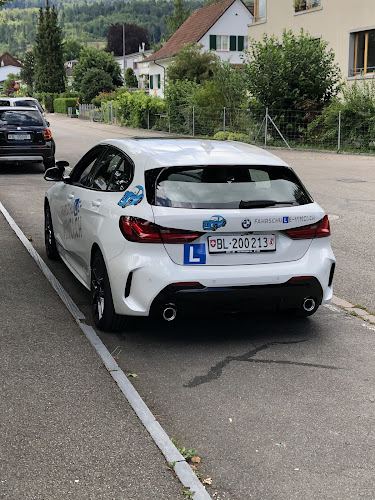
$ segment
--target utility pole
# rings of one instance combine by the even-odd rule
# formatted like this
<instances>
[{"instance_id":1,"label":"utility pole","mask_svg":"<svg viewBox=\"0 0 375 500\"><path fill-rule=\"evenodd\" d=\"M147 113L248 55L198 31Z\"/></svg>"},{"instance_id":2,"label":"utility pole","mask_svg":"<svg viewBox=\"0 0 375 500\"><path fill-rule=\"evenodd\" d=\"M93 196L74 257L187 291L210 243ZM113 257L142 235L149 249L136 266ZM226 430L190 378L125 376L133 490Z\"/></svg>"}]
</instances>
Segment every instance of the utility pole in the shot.
<instances>
[{"instance_id":1,"label":"utility pole","mask_svg":"<svg viewBox=\"0 0 375 500\"><path fill-rule=\"evenodd\" d=\"M125 23L123 23L123 62L124 80L124 86L126 86L125 75L126 71L126 67L125 50Z\"/></svg>"}]
</instances>

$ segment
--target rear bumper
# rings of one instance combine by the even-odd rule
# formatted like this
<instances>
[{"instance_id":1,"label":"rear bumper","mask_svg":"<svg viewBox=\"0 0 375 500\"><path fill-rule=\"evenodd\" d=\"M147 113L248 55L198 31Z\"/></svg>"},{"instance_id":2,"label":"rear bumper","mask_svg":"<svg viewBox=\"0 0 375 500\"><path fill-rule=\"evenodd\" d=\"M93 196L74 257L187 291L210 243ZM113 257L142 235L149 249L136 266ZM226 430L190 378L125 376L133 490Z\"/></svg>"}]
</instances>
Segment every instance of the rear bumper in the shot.
<instances>
[{"instance_id":1,"label":"rear bumper","mask_svg":"<svg viewBox=\"0 0 375 500\"><path fill-rule=\"evenodd\" d=\"M276 311L297 308L301 307L304 299L313 297L317 305L322 303L323 291L319 281L315 278L308 278L304 279L292 279L280 285L240 286L217 288L198 286L192 287L175 286L171 285L165 288L154 300L150 313L161 316L161 310L168 304L174 304L177 310L190 314L195 313L212 316L220 313L258 311Z\"/></svg>"},{"instance_id":2,"label":"rear bumper","mask_svg":"<svg viewBox=\"0 0 375 500\"><path fill-rule=\"evenodd\" d=\"M22 162L26 161L35 162L39 162L47 160L51 160L54 156L54 150L53 146L25 147L14 147L0 146L0 162Z\"/></svg>"},{"instance_id":3,"label":"rear bumper","mask_svg":"<svg viewBox=\"0 0 375 500\"><path fill-rule=\"evenodd\" d=\"M318 304L328 303L332 299L333 290L332 283L335 258L329 245L323 238L313 241L307 253L297 261L269 264L238 266L181 266L173 263L162 248L157 249L157 245L153 245L154 256L150 259L142 255L126 251L106 262L110 281L115 309L118 314L141 316L147 316L162 305L168 303L175 303L181 310L190 309L208 312L212 309L218 316L222 310L245 310L262 308L272 310L299 307L305 297L314 296ZM198 285L191 286L186 284L193 282Z\"/></svg>"}]
</instances>

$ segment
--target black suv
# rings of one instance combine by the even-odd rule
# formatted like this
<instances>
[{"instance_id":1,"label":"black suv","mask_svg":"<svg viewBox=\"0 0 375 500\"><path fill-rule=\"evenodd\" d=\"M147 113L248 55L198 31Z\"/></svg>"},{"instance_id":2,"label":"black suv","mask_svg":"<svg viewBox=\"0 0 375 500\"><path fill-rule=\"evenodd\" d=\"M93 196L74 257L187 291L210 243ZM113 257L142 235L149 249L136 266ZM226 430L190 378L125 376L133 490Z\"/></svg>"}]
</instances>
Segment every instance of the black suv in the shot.
<instances>
[{"instance_id":1,"label":"black suv","mask_svg":"<svg viewBox=\"0 0 375 500\"><path fill-rule=\"evenodd\" d=\"M0 165L6 162L14 162L18 163L27 161L34 162L43 162L45 170L55 165L55 143L53 139L49 124L43 117L37 108L26 107L14 107L2 106L0 109Z\"/></svg>"}]
</instances>

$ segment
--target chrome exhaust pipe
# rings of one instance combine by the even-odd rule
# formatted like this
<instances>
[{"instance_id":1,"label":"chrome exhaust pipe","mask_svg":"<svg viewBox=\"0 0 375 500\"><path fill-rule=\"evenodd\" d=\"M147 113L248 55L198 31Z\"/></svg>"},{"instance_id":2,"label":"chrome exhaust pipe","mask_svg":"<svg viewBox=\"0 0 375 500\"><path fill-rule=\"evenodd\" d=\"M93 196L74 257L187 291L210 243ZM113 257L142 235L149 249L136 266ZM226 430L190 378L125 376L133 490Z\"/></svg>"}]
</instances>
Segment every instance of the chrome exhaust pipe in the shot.
<instances>
[{"instance_id":1,"label":"chrome exhaust pipe","mask_svg":"<svg viewBox=\"0 0 375 500\"><path fill-rule=\"evenodd\" d=\"M172 304L166 304L163 310L163 311L162 315L164 320L169 322L174 321L177 315L177 309L175 305L176 304L170 303Z\"/></svg>"},{"instance_id":2,"label":"chrome exhaust pipe","mask_svg":"<svg viewBox=\"0 0 375 500\"><path fill-rule=\"evenodd\" d=\"M313 311L316 306L316 302L314 298L312 297L307 297L303 299L302 307L306 312L310 312Z\"/></svg>"}]
</instances>

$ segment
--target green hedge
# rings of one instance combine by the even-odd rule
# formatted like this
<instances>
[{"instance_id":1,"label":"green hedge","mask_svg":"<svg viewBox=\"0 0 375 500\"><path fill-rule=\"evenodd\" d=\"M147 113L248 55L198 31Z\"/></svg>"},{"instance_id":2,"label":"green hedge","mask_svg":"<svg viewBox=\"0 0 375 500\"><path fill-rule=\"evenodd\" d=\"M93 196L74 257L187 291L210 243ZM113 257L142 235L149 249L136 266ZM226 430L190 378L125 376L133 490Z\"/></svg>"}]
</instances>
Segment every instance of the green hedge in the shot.
<instances>
[{"instance_id":1,"label":"green hedge","mask_svg":"<svg viewBox=\"0 0 375 500\"><path fill-rule=\"evenodd\" d=\"M54 111L57 113L67 114L68 112L68 108L71 107L73 108L73 113L75 113L75 109L77 100L77 98L58 98L54 99Z\"/></svg>"}]
</instances>

